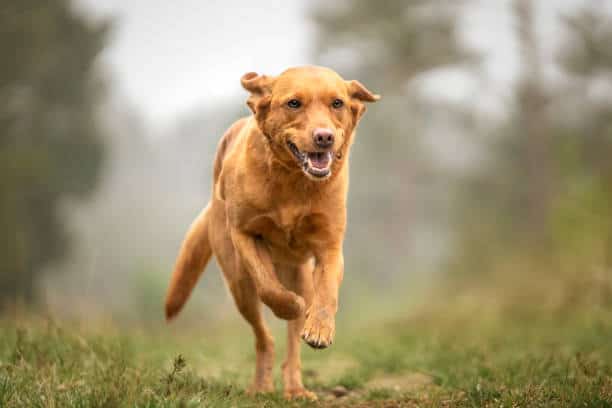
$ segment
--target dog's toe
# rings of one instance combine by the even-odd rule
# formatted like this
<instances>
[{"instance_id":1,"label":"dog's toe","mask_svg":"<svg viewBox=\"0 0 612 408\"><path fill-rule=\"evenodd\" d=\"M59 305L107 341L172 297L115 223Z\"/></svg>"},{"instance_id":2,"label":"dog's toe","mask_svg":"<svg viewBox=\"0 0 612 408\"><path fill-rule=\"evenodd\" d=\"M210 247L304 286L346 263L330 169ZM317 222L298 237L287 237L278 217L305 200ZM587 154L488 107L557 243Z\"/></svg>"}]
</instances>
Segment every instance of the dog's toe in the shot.
<instances>
[{"instance_id":1,"label":"dog's toe","mask_svg":"<svg viewBox=\"0 0 612 408\"><path fill-rule=\"evenodd\" d=\"M247 395L251 395L252 396L260 394L265 394L274 392L274 385L272 381L268 381L259 383L255 383L248 387L246 391Z\"/></svg>"},{"instance_id":2,"label":"dog's toe","mask_svg":"<svg viewBox=\"0 0 612 408\"><path fill-rule=\"evenodd\" d=\"M329 347L333 342L335 327L333 315L324 310L320 310L314 313L307 313L307 318L302 332L301 337L310 347L317 349L323 349Z\"/></svg>"},{"instance_id":3,"label":"dog's toe","mask_svg":"<svg viewBox=\"0 0 612 408\"><path fill-rule=\"evenodd\" d=\"M284 397L287 399L306 399L312 401L316 401L318 398L314 392L310 391L302 387L297 388L287 389L284 392Z\"/></svg>"}]
</instances>

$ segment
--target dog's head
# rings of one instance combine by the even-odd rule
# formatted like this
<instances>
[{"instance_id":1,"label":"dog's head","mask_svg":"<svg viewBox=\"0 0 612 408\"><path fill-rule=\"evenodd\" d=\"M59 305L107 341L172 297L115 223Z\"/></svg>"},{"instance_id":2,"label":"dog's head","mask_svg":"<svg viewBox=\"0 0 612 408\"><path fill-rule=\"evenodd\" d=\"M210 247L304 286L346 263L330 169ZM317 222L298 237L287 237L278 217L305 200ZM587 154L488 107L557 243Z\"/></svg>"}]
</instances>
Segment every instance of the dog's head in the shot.
<instances>
[{"instance_id":1,"label":"dog's head","mask_svg":"<svg viewBox=\"0 0 612 408\"><path fill-rule=\"evenodd\" d=\"M299 67L290 69L276 77L247 73L241 79L242 86L251 93L247 104L254 114L260 129L270 142L274 154L281 161L299 166L308 177L315 180L324 180L332 174L332 164L344 155L350 144L350 139L359 120L365 111L364 102L375 102L380 98L357 81L345 81L336 73L330 69L319 67Z\"/></svg>"}]
</instances>

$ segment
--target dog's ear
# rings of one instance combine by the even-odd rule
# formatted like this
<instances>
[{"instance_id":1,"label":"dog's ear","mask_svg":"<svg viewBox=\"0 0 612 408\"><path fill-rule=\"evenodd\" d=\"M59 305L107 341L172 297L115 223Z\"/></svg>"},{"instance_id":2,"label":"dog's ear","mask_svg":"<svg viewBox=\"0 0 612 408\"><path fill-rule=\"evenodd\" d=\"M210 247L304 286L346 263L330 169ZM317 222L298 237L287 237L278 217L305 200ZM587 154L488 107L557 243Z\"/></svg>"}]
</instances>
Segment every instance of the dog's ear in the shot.
<instances>
[{"instance_id":1,"label":"dog's ear","mask_svg":"<svg viewBox=\"0 0 612 408\"><path fill-rule=\"evenodd\" d=\"M346 81L349 94L351 97L359 100L365 102L375 102L380 99L380 95L374 94L370 91L362 84L356 80L349 80L351 81Z\"/></svg>"},{"instance_id":2,"label":"dog's ear","mask_svg":"<svg viewBox=\"0 0 612 408\"><path fill-rule=\"evenodd\" d=\"M269 107L271 99L271 92L274 78L266 75L260 75L254 72L245 73L241 78L241 83L244 89L250 92L250 96L247 100L247 104L252 112L256 115L260 111Z\"/></svg>"},{"instance_id":3,"label":"dog's ear","mask_svg":"<svg viewBox=\"0 0 612 408\"><path fill-rule=\"evenodd\" d=\"M355 118L355 121L358 121L365 112L366 110L365 104L362 102L375 102L380 99L380 95L375 94L370 91L362 84L356 80L350 80L346 82L347 89L349 95L353 101L351 104L351 109Z\"/></svg>"}]
</instances>

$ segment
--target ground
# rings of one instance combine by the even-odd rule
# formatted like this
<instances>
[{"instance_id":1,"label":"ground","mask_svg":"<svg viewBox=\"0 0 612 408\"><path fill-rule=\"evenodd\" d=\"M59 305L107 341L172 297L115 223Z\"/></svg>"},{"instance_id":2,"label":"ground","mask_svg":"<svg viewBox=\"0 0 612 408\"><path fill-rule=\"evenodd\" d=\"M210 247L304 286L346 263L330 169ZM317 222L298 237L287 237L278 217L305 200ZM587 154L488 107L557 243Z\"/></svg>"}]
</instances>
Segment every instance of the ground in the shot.
<instances>
[{"instance_id":1,"label":"ground","mask_svg":"<svg viewBox=\"0 0 612 408\"><path fill-rule=\"evenodd\" d=\"M295 401L294 406L420 406L473 406L612 407L612 321L610 311L598 310L572 314L563 313L507 314L477 310L465 313L449 308L414 313L410 316L380 320L339 328L336 340L330 349L321 351L304 348L305 383L318 394L319 402ZM254 356L251 337L246 326L201 324L189 329L154 325L148 328L123 327L115 324L78 324L31 316L5 319L0 322L0 407L107 407L226 406L267 407L286 406L281 393L279 364L284 350L284 336L280 325L274 326L277 342L276 393L252 397L244 392L252 374Z\"/></svg>"}]
</instances>

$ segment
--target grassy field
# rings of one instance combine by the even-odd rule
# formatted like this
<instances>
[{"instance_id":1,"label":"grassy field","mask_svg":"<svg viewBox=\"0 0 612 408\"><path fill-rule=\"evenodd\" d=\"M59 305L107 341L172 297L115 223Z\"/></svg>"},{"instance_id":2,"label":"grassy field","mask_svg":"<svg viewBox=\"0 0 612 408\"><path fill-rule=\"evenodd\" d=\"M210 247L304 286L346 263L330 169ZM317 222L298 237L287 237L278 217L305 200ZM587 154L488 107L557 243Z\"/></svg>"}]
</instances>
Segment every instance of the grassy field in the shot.
<instances>
[{"instance_id":1,"label":"grassy field","mask_svg":"<svg viewBox=\"0 0 612 408\"><path fill-rule=\"evenodd\" d=\"M340 328L333 347L324 351L313 351L304 346L305 383L319 395L318 406L453 406L530 407L579 406L612 407L612 313L599 309L574 314L518 313L488 313L485 308L475 308L471 311L448 307L412 313L412 317L372 321ZM280 370L276 369L277 393L252 398L243 391L250 381L253 368L252 338L246 326L201 324L197 330L163 326L147 329L123 328L108 324L61 324L49 319L29 317L2 320L0 324L0 407L89 407L236 406L271 407L288 405L281 397ZM281 362L284 350L282 325L275 325L277 360ZM306 406L314 403L298 400L291 405Z\"/></svg>"}]
</instances>

